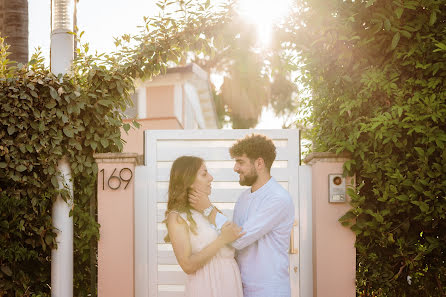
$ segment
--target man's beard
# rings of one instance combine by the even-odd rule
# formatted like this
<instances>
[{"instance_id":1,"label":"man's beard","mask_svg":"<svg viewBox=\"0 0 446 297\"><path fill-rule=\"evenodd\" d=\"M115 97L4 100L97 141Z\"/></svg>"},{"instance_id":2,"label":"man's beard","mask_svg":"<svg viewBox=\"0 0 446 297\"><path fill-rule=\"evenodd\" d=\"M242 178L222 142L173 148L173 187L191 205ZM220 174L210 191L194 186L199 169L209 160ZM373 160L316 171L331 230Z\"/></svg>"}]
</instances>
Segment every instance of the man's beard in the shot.
<instances>
[{"instance_id":1,"label":"man's beard","mask_svg":"<svg viewBox=\"0 0 446 297\"><path fill-rule=\"evenodd\" d=\"M246 175L244 175L243 181L240 177L239 184L242 186L251 186L257 181L258 177L258 175L254 168L250 171L250 173Z\"/></svg>"}]
</instances>

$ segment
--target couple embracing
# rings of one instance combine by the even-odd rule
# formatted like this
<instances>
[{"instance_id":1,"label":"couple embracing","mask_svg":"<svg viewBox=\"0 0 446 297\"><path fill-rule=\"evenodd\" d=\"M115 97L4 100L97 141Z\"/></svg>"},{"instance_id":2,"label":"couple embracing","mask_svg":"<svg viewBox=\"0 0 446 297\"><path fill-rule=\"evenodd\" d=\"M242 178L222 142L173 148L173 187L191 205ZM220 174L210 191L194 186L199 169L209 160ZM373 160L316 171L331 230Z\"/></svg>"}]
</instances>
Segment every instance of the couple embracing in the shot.
<instances>
[{"instance_id":1,"label":"couple embracing","mask_svg":"<svg viewBox=\"0 0 446 297\"><path fill-rule=\"evenodd\" d=\"M213 177L208 171L204 162L201 158L190 156L182 156L175 160L171 169L168 193L168 203L165 220L168 231L165 241L172 243L173 249L179 265L187 275L186 297L290 297L289 262L288 251L291 231L294 220L294 206L289 194L269 173L276 156L276 149L272 141L265 136L252 134L238 141L230 149L230 155L235 160L234 171L239 174L239 185L251 186L239 196L234 209L233 222L224 216L209 200Z\"/></svg>"}]
</instances>

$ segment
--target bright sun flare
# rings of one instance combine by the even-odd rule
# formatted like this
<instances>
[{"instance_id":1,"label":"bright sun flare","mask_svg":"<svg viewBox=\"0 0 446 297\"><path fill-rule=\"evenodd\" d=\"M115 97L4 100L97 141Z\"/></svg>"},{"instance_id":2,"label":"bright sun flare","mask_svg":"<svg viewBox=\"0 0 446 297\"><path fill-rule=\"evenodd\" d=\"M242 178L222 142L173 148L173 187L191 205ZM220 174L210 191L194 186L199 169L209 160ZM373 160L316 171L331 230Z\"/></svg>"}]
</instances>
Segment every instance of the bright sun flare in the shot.
<instances>
[{"instance_id":1,"label":"bright sun flare","mask_svg":"<svg viewBox=\"0 0 446 297\"><path fill-rule=\"evenodd\" d=\"M280 22L287 14L291 6L292 0L239 0L239 10L241 15L245 17L248 22L256 26L259 41L262 46L266 46L270 43L271 39L272 28L274 24Z\"/></svg>"}]
</instances>

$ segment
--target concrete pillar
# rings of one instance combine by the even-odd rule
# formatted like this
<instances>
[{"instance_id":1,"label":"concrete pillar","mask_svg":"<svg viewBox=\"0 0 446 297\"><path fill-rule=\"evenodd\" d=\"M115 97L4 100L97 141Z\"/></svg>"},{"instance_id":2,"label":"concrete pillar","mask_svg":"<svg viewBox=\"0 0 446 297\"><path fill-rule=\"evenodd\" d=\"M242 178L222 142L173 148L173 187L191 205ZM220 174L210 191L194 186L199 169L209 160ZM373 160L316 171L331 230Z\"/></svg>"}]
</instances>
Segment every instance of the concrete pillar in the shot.
<instances>
[{"instance_id":1,"label":"concrete pillar","mask_svg":"<svg viewBox=\"0 0 446 297\"><path fill-rule=\"evenodd\" d=\"M134 190L135 168L138 158L136 153L106 153L102 154L95 154L94 156L98 165L98 191L97 195L98 201L98 221L100 225L100 239L98 243L98 297L120 297L125 296L134 297Z\"/></svg>"},{"instance_id":2,"label":"concrete pillar","mask_svg":"<svg viewBox=\"0 0 446 297\"><path fill-rule=\"evenodd\" d=\"M313 255L313 291L314 297L356 297L355 287L356 265L355 234L347 227L342 226L338 220L342 216L352 207L348 204L349 198L347 195L347 202L343 203L329 203L329 174L343 174L343 165L349 158L345 155L338 155L331 153L313 153L306 157L303 161L308 165L312 166L312 181ZM346 185L350 186L351 178L346 177Z\"/></svg>"}]
</instances>

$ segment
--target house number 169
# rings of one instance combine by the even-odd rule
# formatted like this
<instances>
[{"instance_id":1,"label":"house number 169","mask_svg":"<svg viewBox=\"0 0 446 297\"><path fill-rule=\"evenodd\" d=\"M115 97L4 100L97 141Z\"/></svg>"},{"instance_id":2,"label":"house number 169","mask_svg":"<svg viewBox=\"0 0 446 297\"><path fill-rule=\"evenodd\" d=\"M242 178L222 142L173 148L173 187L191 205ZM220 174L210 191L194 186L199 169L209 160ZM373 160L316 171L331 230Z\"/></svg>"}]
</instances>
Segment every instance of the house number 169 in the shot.
<instances>
[{"instance_id":1,"label":"house number 169","mask_svg":"<svg viewBox=\"0 0 446 297\"><path fill-rule=\"evenodd\" d=\"M124 188L125 190L127 188L133 176L133 171L129 168L123 168L119 171L119 175L115 175L117 168L114 168L112 174L108 177L107 182L108 187L113 190L118 190L121 186L122 181L123 182L127 182ZM105 179L106 179L105 175L105 170L103 169L99 171L102 172L102 189L105 190Z\"/></svg>"}]
</instances>

